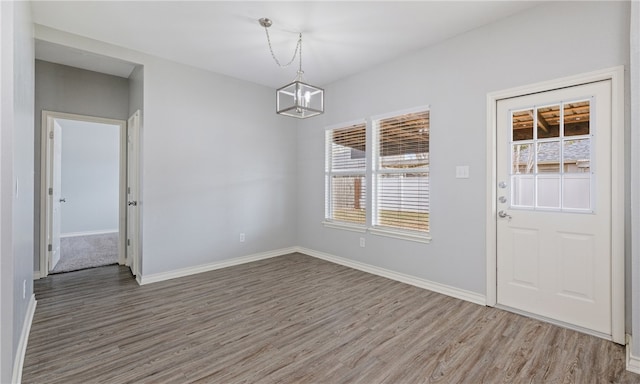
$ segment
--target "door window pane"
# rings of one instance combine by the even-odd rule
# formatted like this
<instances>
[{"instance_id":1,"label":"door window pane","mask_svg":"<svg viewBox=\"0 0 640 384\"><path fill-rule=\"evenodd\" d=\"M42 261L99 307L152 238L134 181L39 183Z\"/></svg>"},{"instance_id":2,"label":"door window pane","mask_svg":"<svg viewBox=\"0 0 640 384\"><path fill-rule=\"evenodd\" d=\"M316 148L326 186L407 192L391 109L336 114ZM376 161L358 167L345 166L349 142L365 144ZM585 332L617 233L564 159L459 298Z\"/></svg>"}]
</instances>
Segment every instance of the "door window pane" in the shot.
<instances>
[{"instance_id":1,"label":"door window pane","mask_svg":"<svg viewBox=\"0 0 640 384\"><path fill-rule=\"evenodd\" d=\"M513 144L512 149L512 174L529 174L533 173L533 171L535 156L532 143L527 143L525 144Z\"/></svg>"},{"instance_id":2,"label":"door window pane","mask_svg":"<svg viewBox=\"0 0 640 384\"><path fill-rule=\"evenodd\" d=\"M528 207L530 208L534 206L534 175L513 175L512 178L511 190L512 192L512 205L518 207Z\"/></svg>"},{"instance_id":3,"label":"door window pane","mask_svg":"<svg viewBox=\"0 0 640 384\"><path fill-rule=\"evenodd\" d=\"M560 117L560 105L554 105L553 106L541 107L537 109L537 139L551 138L559 137Z\"/></svg>"},{"instance_id":4,"label":"door window pane","mask_svg":"<svg viewBox=\"0 0 640 384\"><path fill-rule=\"evenodd\" d=\"M538 173L560 173L560 141L553 141L551 142L546 142L538 143L537 148L537 161Z\"/></svg>"},{"instance_id":5,"label":"door window pane","mask_svg":"<svg viewBox=\"0 0 640 384\"><path fill-rule=\"evenodd\" d=\"M534 138L533 131L533 108L528 110L512 112L512 137L513 141L531 140Z\"/></svg>"},{"instance_id":6,"label":"door window pane","mask_svg":"<svg viewBox=\"0 0 640 384\"><path fill-rule=\"evenodd\" d=\"M566 173L590 173L590 163L591 141L588 137L584 139L568 140L564 141L563 157L564 171Z\"/></svg>"},{"instance_id":7,"label":"door window pane","mask_svg":"<svg viewBox=\"0 0 640 384\"><path fill-rule=\"evenodd\" d=\"M581 101L577 102L566 103L564 106L564 136L588 135L590 132L590 101Z\"/></svg>"},{"instance_id":8,"label":"door window pane","mask_svg":"<svg viewBox=\"0 0 640 384\"><path fill-rule=\"evenodd\" d=\"M540 175L537 179L537 206L543 208L560 208L560 175Z\"/></svg>"},{"instance_id":9,"label":"door window pane","mask_svg":"<svg viewBox=\"0 0 640 384\"><path fill-rule=\"evenodd\" d=\"M591 209L591 173L579 173L577 174L568 174L564 175L563 202L563 207L571 209Z\"/></svg>"}]
</instances>

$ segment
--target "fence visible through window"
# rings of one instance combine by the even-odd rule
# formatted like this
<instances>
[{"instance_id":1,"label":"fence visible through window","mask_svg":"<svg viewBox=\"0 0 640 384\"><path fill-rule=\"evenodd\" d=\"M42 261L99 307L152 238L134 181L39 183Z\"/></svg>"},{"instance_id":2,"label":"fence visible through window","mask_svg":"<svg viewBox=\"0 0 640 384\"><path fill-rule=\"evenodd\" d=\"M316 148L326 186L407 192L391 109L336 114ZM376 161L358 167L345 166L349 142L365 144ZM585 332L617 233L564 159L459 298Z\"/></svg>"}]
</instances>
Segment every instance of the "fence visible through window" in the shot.
<instances>
[{"instance_id":1,"label":"fence visible through window","mask_svg":"<svg viewBox=\"0 0 640 384\"><path fill-rule=\"evenodd\" d=\"M591 127L591 100L578 100L511 111L511 176L512 180L511 201L512 207L524 209L563 210L590 212L594 209L592 205L594 173L592 167L591 152L594 138Z\"/></svg>"},{"instance_id":2,"label":"fence visible through window","mask_svg":"<svg viewBox=\"0 0 640 384\"><path fill-rule=\"evenodd\" d=\"M374 214L374 225L402 229L429 232L429 140L430 136L429 127L430 118L429 111L421 111L378 120L373 124L376 129L375 184L374 188L376 199Z\"/></svg>"}]
</instances>

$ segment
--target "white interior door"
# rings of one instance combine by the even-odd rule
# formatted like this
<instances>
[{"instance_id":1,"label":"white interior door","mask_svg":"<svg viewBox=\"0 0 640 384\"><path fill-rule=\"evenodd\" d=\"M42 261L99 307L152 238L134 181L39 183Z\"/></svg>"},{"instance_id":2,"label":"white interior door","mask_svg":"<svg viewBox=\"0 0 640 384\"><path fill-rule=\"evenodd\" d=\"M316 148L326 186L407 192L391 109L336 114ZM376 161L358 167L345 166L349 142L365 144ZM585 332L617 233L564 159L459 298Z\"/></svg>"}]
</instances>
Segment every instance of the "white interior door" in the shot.
<instances>
[{"instance_id":1,"label":"white interior door","mask_svg":"<svg viewBox=\"0 0 640 384\"><path fill-rule=\"evenodd\" d=\"M127 259L127 264L130 268L133 275L137 276L140 271L139 246L139 207L138 203L139 199L139 175L138 171L139 163L139 155L138 147L139 139L140 111L136 111L128 120L127 129L127 232L127 245L126 249Z\"/></svg>"},{"instance_id":2,"label":"white interior door","mask_svg":"<svg viewBox=\"0 0 640 384\"><path fill-rule=\"evenodd\" d=\"M612 336L612 313L611 190L612 170L611 155L611 81L600 81L594 83L497 101L497 118L497 304L577 327L608 338Z\"/></svg>"},{"instance_id":3,"label":"white interior door","mask_svg":"<svg viewBox=\"0 0 640 384\"><path fill-rule=\"evenodd\" d=\"M49 195L51 199L50 208L51 206L51 236L50 234L51 253L49 271L53 270L59 261L61 256L60 244L61 222L61 204L64 200L61 194L61 179L62 131L61 126L54 119L52 128L49 135L50 144L52 149L50 191Z\"/></svg>"}]
</instances>

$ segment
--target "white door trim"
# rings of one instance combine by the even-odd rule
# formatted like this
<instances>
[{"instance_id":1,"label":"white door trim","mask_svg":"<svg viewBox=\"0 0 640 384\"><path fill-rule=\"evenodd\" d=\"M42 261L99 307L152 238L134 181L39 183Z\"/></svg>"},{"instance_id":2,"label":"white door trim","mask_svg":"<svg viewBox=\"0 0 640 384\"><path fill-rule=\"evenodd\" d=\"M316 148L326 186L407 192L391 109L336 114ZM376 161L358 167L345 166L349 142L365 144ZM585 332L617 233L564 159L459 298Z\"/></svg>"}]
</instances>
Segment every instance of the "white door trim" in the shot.
<instances>
[{"instance_id":1,"label":"white door trim","mask_svg":"<svg viewBox=\"0 0 640 384\"><path fill-rule=\"evenodd\" d=\"M140 211L141 207L140 200L140 128L141 114L140 110L136 110L127 121L127 133L125 138L124 148L126 148L127 162L126 186L127 192L126 196L127 204L124 208L126 215L126 231L125 235L126 241L125 245L126 263L130 268L133 276L139 276L141 270L140 233ZM128 205L129 201L135 201L136 205L129 207ZM130 246L128 241L133 242Z\"/></svg>"},{"instance_id":2,"label":"white door trim","mask_svg":"<svg viewBox=\"0 0 640 384\"><path fill-rule=\"evenodd\" d=\"M48 204L47 165L50 157L49 155L48 134L50 127L50 123L55 119L60 119L77 120L89 122L116 125L120 126L120 136L121 140L119 174L119 233L126 233L126 121L122 120L104 118L82 115L42 110L41 139L40 196L40 269L38 278L43 278L48 276L48 263L49 253L47 249L47 233L49 229L47 225L49 208ZM125 236L120 236L118 245L119 259L119 264L124 264L125 248L126 243ZM125 147L122 146L124 141Z\"/></svg>"},{"instance_id":3,"label":"white door trim","mask_svg":"<svg viewBox=\"0 0 640 384\"><path fill-rule=\"evenodd\" d=\"M496 208L497 192L496 186L497 180L496 173L497 161L496 157L497 111L496 107L499 100L605 80L611 80L612 92L612 174L611 196L612 200L611 214L612 218L611 239L612 271L612 341L621 344L625 344L625 309L624 305L625 291L624 252L624 66L611 68L534 84L488 93L487 98L486 166L487 176L486 233L486 305L495 307L497 299L497 273L496 269L497 253L497 212Z\"/></svg>"}]
</instances>

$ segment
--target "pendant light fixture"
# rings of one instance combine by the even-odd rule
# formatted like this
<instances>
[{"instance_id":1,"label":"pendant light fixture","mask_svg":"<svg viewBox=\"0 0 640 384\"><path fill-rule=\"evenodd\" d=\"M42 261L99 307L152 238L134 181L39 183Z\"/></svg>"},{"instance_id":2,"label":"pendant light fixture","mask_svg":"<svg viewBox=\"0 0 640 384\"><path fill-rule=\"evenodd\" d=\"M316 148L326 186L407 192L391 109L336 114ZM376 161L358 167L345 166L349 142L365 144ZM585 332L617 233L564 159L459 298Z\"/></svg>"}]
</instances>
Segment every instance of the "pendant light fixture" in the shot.
<instances>
[{"instance_id":1,"label":"pendant light fixture","mask_svg":"<svg viewBox=\"0 0 640 384\"><path fill-rule=\"evenodd\" d=\"M306 118L318 115L324 113L324 89L308 84L303 81L302 58L302 33L300 33L292 59L288 63L283 65L275 56L271 43L268 28L272 25L272 21L266 17L259 19L260 25L264 27L270 51L274 60L279 67L286 67L292 64L298 55L299 61L299 65L296 77L294 81L276 90L276 112L281 115L299 118Z\"/></svg>"}]
</instances>

